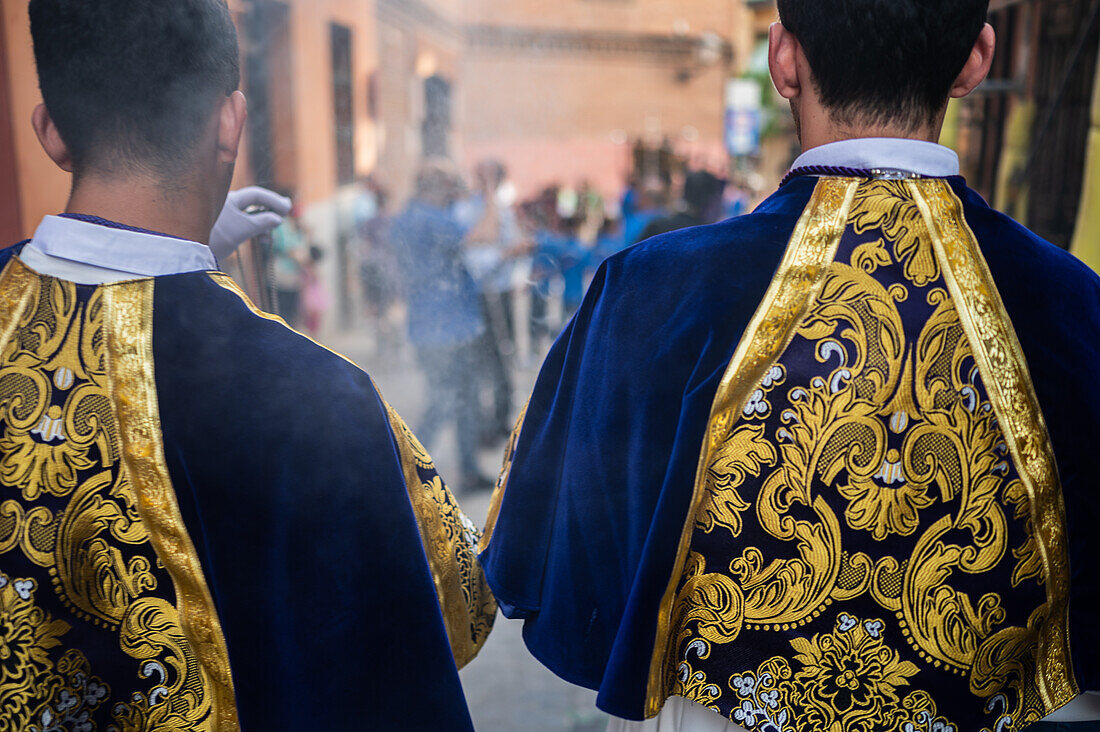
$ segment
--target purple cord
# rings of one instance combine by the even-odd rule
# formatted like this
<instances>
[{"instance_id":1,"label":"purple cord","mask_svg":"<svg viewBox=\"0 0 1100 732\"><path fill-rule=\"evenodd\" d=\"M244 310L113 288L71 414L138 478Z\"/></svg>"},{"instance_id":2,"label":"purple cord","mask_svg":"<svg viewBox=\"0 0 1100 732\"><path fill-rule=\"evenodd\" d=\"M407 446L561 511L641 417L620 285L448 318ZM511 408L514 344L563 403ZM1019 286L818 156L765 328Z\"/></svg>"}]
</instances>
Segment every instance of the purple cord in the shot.
<instances>
[{"instance_id":1,"label":"purple cord","mask_svg":"<svg viewBox=\"0 0 1100 732\"><path fill-rule=\"evenodd\" d=\"M838 166L814 165L791 169L781 182L780 188L796 177L825 176L864 178L874 178L876 174L871 170Z\"/></svg>"},{"instance_id":2,"label":"purple cord","mask_svg":"<svg viewBox=\"0 0 1100 732\"><path fill-rule=\"evenodd\" d=\"M840 177L874 179L884 178L893 179L883 174L902 173L904 178L941 178L937 176L924 176L913 174L904 174L904 171L862 169L839 166L813 165L794 168L785 176L780 185L780 188L795 178L812 176L821 177Z\"/></svg>"}]
</instances>

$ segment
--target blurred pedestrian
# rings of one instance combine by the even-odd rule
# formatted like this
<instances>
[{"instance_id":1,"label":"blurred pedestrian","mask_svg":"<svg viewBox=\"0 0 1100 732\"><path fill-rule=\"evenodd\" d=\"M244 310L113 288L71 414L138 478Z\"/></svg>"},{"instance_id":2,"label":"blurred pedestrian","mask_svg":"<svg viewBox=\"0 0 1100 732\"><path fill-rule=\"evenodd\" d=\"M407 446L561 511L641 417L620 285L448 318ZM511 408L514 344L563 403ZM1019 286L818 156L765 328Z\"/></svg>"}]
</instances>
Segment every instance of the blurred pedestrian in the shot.
<instances>
[{"instance_id":1,"label":"blurred pedestrian","mask_svg":"<svg viewBox=\"0 0 1100 732\"><path fill-rule=\"evenodd\" d=\"M308 258L309 244L300 222L300 208L296 203L294 208L281 225L272 232L272 238L274 261L274 280L277 312L291 327L299 327L301 320L301 302L303 282L303 268Z\"/></svg>"},{"instance_id":2,"label":"blurred pedestrian","mask_svg":"<svg viewBox=\"0 0 1100 732\"><path fill-rule=\"evenodd\" d=\"M308 258L302 267L301 312L303 327L308 335L315 338L320 334L324 317L331 306L331 298L319 270L319 265L324 257L323 249L313 244L309 248Z\"/></svg>"},{"instance_id":3,"label":"blurred pedestrian","mask_svg":"<svg viewBox=\"0 0 1100 732\"><path fill-rule=\"evenodd\" d=\"M623 217L623 229L624 245L628 246L642 240L646 228L652 221L667 216L668 211L667 207L668 191L666 184L659 178L655 176L647 176L641 180L633 201L629 207L624 206Z\"/></svg>"},{"instance_id":4,"label":"blurred pedestrian","mask_svg":"<svg viewBox=\"0 0 1100 732\"><path fill-rule=\"evenodd\" d=\"M640 236L641 240L676 230L713 223L717 221L721 215L725 181L707 171L699 170L688 173L683 184L682 194L672 215L654 219L646 227Z\"/></svg>"},{"instance_id":5,"label":"blurred pedestrian","mask_svg":"<svg viewBox=\"0 0 1100 732\"><path fill-rule=\"evenodd\" d=\"M537 196L522 207L525 227L530 231L534 246L529 277L529 303L527 328L529 332L532 354L543 354L544 342L557 336L558 329L550 322L550 303L555 285L561 285L561 267L558 256L562 231L564 227L560 211L561 190L559 185L545 187Z\"/></svg>"},{"instance_id":6,"label":"blurred pedestrian","mask_svg":"<svg viewBox=\"0 0 1100 732\"><path fill-rule=\"evenodd\" d=\"M400 274L395 252L388 237L391 221L389 192L377 180L369 176L359 181L360 190L356 198L354 208L355 237L357 245L361 294L377 352L384 354L394 354L400 347L402 338L391 314L400 299Z\"/></svg>"},{"instance_id":7,"label":"blurred pedestrian","mask_svg":"<svg viewBox=\"0 0 1100 732\"><path fill-rule=\"evenodd\" d=\"M514 353L514 279L517 258L522 253L521 234L514 205L514 191L508 183L506 169L498 160L485 160L475 169L473 193L455 205L455 213L460 223L467 231L465 241L465 263L478 288L486 328L480 349L483 366L479 371L488 383L491 394L491 405L482 421L481 440L487 444L505 441L511 432L513 418L513 389L510 361Z\"/></svg>"},{"instance_id":8,"label":"blurred pedestrian","mask_svg":"<svg viewBox=\"0 0 1100 732\"><path fill-rule=\"evenodd\" d=\"M556 227L541 233L537 240L536 252L547 264L547 271L560 281L560 291L562 302L561 322L555 324L553 331L555 336L563 324L570 319L579 307L584 295L587 274L593 250L583 244L578 229L578 218L560 218L556 220Z\"/></svg>"},{"instance_id":9,"label":"blurred pedestrian","mask_svg":"<svg viewBox=\"0 0 1100 732\"><path fill-rule=\"evenodd\" d=\"M432 446L441 428L454 425L460 462L459 489L467 492L491 487L493 480L482 475L476 461L481 425L478 400L480 356L479 349L486 329L477 287L466 266L463 243L466 233L451 211L464 190L456 167L447 160L435 159L424 162L417 174L414 195L390 226L390 239L397 254L407 300L409 341L414 347L428 383L428 405L417 430L425 445Z\"/></svg>"}]
</instances>

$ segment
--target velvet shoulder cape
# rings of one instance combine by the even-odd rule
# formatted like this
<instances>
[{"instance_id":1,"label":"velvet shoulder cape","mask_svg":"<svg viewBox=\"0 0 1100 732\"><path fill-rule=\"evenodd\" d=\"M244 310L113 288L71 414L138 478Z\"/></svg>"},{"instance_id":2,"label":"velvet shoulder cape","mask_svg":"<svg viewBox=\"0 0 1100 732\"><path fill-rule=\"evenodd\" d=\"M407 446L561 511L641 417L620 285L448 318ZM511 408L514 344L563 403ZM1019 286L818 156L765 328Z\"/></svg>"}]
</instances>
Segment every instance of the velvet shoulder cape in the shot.
<instances>
[{"instance_id":1,"label":"velvet shoulder cape","mask_svg":"<svg viewBox=\"0 0 1100 732\"><path fill-rule=\"evenodd\" d=\"M92 287L37 275L16 258L19 247L0 252L0 427L7 499L3 511L35 528L9 537L10 522L0 521L4 570L0 575L0 604L38 623L32 687L5 680L5 698L27 704L4 713L37 710L39 724L80 716L97 724L178 724L197 729L473 729L456 670L474 657L491 628L495 607L473 555L479 532L462 514L420 445L362 370L254 309L224 274L199 272ZM91 684L98 690L78 709L67 684Z\"/></svg>"},{"instance_id":2,"label":"velvet shoulder cape","mask_svg":"<svg viewBox=\"0 0 1100 732\"><path fill-rule=\"evenodd\" d=\"M608 260L599 270L582 307L553 348L541 372L513 446L480 559L506 616L525 619L524 637L531 652L564 680L599 691L598 706L628 720L646 717L646 694L662 597L672 573L700 459L700 450L720 380L770 283L815 186L815 178L795 178L752 214L717 225L677 232L644 242ZM1100 279L1079 262L992 209L960 179L949 181L977 238L1023 348L1055 450L1066 502L1072 579L1069 622L1075 675L1083 689L1100 686L1095 649L1100 639L1089 618L1098 606L1095 533L1089 529L1100 517L1090 492L1100 465L1099 452L1089 447L1097 432L1100 395L1092 381L1100 365Z\"/></svg>"}]
</instances>

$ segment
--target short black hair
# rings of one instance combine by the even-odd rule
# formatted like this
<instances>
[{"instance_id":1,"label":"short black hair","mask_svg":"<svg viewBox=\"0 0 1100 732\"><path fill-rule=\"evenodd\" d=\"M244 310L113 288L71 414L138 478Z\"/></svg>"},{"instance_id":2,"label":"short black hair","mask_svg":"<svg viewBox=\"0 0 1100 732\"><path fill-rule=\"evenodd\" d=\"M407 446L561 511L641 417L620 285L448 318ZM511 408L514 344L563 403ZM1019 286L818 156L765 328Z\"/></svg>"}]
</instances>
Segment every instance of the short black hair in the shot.
<instances>
[{"instance_id":1,"label":"short black hair","mask_svg":"<svg viewBox=\"0 0 1100 732\"><path fill-rule=\"evenodd\" d=\"M45 104L72 156L75 171L78 175L90 167L118 170L140 169L165 177L181 172L193 159L194 148L219 101L237 89L241 80L238 38L225 0L30 0L29 12L40 86Z\"/></svg>"},{"instance_id":2,"label":"short black hair","mask_svg":"<svg viewBox=\"0 0 1100 732\"><path fill-rule=\"evenodd\" d=\"M898 124L911 130L932 121L947 102L952 85L964 67L986 21L990 0L777 0L782 24L798 38L808 59L821 100L836 120L844 124L869 123Z\"/></svg>"}]
</instances>

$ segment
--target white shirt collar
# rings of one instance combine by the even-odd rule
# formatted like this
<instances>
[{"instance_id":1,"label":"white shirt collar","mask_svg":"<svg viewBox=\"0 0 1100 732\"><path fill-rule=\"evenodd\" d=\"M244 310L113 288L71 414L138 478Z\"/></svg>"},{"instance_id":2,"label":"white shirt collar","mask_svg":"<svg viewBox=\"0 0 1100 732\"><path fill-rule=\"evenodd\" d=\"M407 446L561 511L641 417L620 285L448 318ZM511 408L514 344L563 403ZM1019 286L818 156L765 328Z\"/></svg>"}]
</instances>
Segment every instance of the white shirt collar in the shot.
<instances>
[{"instance_id":1,"label":"white shirt collar","mask_svg":"<svg viewBox=\"0 0 1100 732\"><path fill-rule=\"evenodd\" d=\"M70 218L47 216L38 228L32 240L23 249L20 258L27 266L38 273L82 284L99 285L135 279L217 269L217 263L209 247L199 243L160 235L113 228Z\"/></svg>"},{"instance_id":2,"label":"white shirt collar","mask_svg":"<svg viewBox=\"0 0 1100 732\"><path fill-rule=\"evenodd\" d=\"M829 143L804 152L793 164L794 169L812 166L842 167L866 170L885 170L909 173L926 177L946 177L959 175L960 165L958 154L948 148L931 142L896 138L864 138Z\"/></svg>"}]
</instances>

